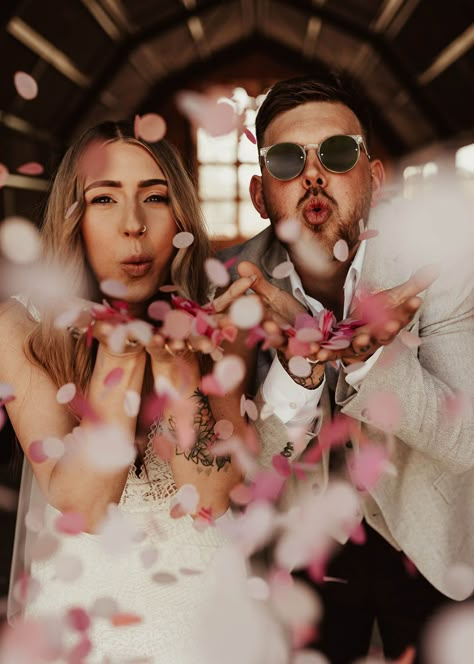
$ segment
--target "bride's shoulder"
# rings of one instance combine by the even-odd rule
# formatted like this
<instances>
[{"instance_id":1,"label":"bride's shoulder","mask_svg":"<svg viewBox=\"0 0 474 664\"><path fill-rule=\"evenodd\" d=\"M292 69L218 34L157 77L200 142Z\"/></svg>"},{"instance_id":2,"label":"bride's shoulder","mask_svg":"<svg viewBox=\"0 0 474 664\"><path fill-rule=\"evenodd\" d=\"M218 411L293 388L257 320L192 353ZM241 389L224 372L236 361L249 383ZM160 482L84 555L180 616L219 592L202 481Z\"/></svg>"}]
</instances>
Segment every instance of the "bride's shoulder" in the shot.
<instances>
[{"instance_id":1,"label":"bride's shoulder","mask_svg":"<svg viewBox=\"0 0 474 664\"><path fill-rule=\"evenodd\" d=\"M31 313L27 305L18 299L10 298L0 302L0 348L11 347L23 342L26 336L38 325L38 321Z\"/></svg>"}]
</instances>

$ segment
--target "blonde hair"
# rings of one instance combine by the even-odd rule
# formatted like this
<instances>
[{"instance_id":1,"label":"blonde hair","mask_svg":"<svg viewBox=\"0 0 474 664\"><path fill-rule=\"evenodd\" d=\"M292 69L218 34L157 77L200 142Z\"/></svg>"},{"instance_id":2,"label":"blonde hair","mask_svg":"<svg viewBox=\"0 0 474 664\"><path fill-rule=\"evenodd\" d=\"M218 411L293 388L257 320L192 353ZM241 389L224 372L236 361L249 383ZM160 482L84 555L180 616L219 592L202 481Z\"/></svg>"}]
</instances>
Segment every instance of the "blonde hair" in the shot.
<instances>
[{"instance_id":1,"label":"blonde hair","mask_svg":"<svg viewBox=\"0 0 474 664\"><path fill-rule=\"evenodd\" d=\"M171 280L182 294L200 303L206 300L209 286L203 267L204 260L209 254L209 246L204 223L194 185L176 149L165 140L152 144L134 136L133 124L124 122L104 122L89 129L69 148L61 162L51 187L42 228L43 253L46 264L59 265L64 270L72 285L71 297L80 296L95 300L100 299L99 286L89 265L82 237L81 226L85 206L84 199L84 174L80 173L80 162L87 149L94 145L118 141L134 144L145 148L156 161L162 170L168 183L168 192L171 212L180 231L187 231L193 234L194 240L190 247L175 251L170 267ZM27 339L26 350L30 359L44 368L58 387L68 382L73 382L84 391L91 378L94 361L94 353L86 347L84 336L76 340L67 332L55 328L53 315L47 311L42 313L42 320Z\"/></svg>"}]
</instances>

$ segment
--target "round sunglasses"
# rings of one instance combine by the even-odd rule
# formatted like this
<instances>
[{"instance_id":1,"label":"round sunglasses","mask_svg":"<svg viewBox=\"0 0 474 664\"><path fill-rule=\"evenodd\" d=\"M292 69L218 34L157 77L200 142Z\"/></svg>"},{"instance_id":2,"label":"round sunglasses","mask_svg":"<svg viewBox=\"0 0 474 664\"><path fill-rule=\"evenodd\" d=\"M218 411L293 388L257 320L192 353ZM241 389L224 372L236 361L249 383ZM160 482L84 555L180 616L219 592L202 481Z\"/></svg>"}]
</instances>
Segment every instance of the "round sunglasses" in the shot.
<instances>
[{"instance_id":1,"label":"round sunglasses","mask_svg":"<svg viewBox=\"0 0 474 664\"><path fill-rule=\"evenodd\" d=\"M260 148L259 152L270 175L276 179L284 181L291 180L302 173L306 162L308 149L314 148L320 161L324 168L333 173L345 173L351 170L358 162L362 148L370 161L370 157L362 135L335 135L325 139L319 144L313 144L301 145L289 142L275 144L271 146Z\"/></svg>"}]
</instances>

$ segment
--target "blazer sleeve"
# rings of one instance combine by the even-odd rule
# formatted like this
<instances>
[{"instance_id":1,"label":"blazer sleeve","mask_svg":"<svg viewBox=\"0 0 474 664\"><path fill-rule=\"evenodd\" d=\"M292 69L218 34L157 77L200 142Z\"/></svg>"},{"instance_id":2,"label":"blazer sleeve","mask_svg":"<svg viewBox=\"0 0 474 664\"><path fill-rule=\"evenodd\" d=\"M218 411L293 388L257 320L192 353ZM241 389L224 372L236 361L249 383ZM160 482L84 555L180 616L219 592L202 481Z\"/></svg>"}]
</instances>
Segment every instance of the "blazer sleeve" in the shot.
<instances>
[{"instance_id":1,"label":"blazer sleeve","mask_svg":"<svg viewBox=\"0 0 474 664\"><path fill-rule=\"evenodd\" d=\"M371 427L369 402L374 393L390 392L397 398L401 408L401 417L391 432L402 442L434 459L451 472L460 473L474 468L474 305L473 275L471 271L463 280L459 277L439 279L427 291L418 318L421 344L418 348L408 348L398 338L388 346L363 380L357 392L345 383L343 375L339 377L335 400L344 413ZM449 401L461 396L465 399L465 406L461 415L452 415L448 407Z\"/></svg>"}]
</instances>

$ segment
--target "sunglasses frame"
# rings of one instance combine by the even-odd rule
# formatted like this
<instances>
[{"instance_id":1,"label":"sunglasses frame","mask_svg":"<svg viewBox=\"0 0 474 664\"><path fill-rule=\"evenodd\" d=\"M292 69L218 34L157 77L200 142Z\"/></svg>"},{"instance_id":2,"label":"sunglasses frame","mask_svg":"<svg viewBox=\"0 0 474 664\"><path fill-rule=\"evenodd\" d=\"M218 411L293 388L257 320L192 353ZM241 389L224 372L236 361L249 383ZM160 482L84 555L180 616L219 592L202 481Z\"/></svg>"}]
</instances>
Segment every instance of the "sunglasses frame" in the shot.
<instances>
[{"instance_id":1,"label":"sunglasses frame","mask_svg":"<svg viewBox=\"0 0 474 664\"><path fill-rule=\"evenodd\" d=\"M360 159L361 147L367 156L369 162L371 158L368 152L363 136L359 135L337 134L326 138L318 144L309 144L303 145L288 141L271 145L267 147L263 147L259 149L259 154L261 158L261 164L264 164L270 175L275 179L282 181L289 181L300 175L304 170L307 158L307 153L308 149L315 149L319 160L324 169L332 173L341 174L347 173L355 167ZM298 146L301 150L304 157L300 171L290 178L278 178L268 169L267 160L267 152L281 143L289 143ZM357 149L357 157L355 163L349 169L342 171L336 171L329 168L322 162L320 150L326 141L339 136L349 137L353 139Z\"/></svg>"}]
</instances>

